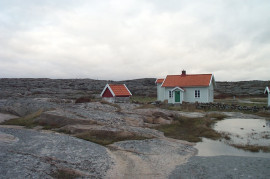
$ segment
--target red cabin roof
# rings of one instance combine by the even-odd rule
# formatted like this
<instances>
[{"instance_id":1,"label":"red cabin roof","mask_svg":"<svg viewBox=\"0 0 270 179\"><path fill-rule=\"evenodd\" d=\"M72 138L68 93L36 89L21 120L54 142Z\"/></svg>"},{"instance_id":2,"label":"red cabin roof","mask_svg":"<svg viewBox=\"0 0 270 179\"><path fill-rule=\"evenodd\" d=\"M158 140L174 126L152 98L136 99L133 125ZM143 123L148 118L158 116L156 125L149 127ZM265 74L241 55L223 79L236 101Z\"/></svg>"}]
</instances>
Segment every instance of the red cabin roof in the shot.
<instances>
[{"instance_id":1,"label":"red cabin roof","mask_svg":"<svg viewBox=\"0 0 270 179\"><path fill-rule=\"evenodd\" d=\"M164 80L165 79L157 79L156 82L158 84L162 83Z\"/></svg>"},{"instance_id":2,"label":"red cabin roof","mask_svg":"<svg viewBox=\"0 0 270 179\"><path fill-rule=\"evenodd\" d=\"M188 75L184 74L186 75L181 74L183 75L168 75L165 79L163 83L162 87L177 87L175 86L181 87L185 87L202 86L209 86L212 78L212 74L202 74Z\"/></svg>"},{"instance_id":3,"label":"red cabin roof","mask_svg":"<svg viewBox=\"0 0 270 179\"><path fill-rule=\"evenodd\" d=\"M128 89L125 84L107 84L103 90L101 94L102 97L127 97L132 96L131 92Z\"/></svg>"}]
</instances>

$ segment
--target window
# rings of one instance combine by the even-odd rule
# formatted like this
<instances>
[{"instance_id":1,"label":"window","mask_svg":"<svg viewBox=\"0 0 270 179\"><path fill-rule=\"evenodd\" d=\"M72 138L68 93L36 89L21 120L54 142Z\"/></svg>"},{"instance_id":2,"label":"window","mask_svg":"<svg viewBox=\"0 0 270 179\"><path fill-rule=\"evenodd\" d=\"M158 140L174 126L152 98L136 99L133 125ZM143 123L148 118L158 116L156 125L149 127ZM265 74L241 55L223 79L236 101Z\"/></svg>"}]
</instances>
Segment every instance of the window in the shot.
<instances>
[{"instance_id":1,"label":"window","mask_svg":"<svg viewBox=\"0 0 270 179\"><path fill-rule=\"evenodd\" d=\"M195 90L195 98L200 98L200 90Z\"/></svg>"},{"instance_id":2,"label":"window","mask_svg":"<svg viewBox=\"0 0 270 179\"><path fill-rule=\"evenodd\" d=\"M173 91L169 91L169 98L173 98Z\"/></svg>"}]
</instances>

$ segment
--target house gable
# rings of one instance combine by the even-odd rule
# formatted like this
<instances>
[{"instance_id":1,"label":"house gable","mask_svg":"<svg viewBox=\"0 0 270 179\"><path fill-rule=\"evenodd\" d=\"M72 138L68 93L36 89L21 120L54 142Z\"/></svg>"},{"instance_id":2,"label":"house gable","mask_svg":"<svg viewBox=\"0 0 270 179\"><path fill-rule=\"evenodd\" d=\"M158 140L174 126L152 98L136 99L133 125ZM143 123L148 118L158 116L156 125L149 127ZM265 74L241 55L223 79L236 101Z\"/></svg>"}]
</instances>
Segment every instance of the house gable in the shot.
<instances>
[{"instance_id":1,"label":"house gable","mask_svg":"<svg viewBox=\"0 0 270 179\"><path fill-rule=\"evenodd\" d=\"M104 88L100 96L105 97L127 97L132 96L131 92L128 89L125 84L107 84Z\"/></svg>"},{"instance_id":2,"label":"house gable","mask_svg":"<svg viewBox=\"0 0 270 179\"><path fill-rule=\"evenodd\" d=\"M269 94L270 92L270 87L266 87L264 93L265 94Z\"/></svg>"},{"instance_id":3,"label":"house gable","mask_svg":"<svg viewBox=\"0 0 270 179\"><path fill-rule=\"evenodd\" d=\"M103 94L102 97L113 97L113 96L110 90L108 89L110 88L106 88L106 89Z\"/></svg>"}]
</instances>

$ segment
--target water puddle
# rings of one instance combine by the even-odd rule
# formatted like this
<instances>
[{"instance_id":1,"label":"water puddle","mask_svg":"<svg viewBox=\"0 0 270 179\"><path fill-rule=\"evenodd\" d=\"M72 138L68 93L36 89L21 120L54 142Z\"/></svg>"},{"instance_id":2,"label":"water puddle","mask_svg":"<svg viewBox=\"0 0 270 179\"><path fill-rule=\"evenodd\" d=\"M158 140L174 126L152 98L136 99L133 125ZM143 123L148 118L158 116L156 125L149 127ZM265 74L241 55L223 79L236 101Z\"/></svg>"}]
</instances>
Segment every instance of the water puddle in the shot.
<instances>
[{"instance_id":1,"label":"water puddle","mask_svg":"<svg viewBox=\"0 0 270 179\"><path fill-rule=\"evenodd\" d=\"M244 144L265 146L269 146L270 144L270 121L269 121L262 119L239 119L235 118L233 119L226 119L219 122L214 126L214 129L219 132L221 132L228 133L231 139L231 142L237 144Z\"/></svg>"},{"instance_id":2,"label":"water puddle","mask_svg":"<svg viewBox=\"0 0 270 179\"><path fill-rule=\"evenodd\" d=\"M203 141L196 144L195 147L196 148L198 149L198 156L218 156L223 155L236 156L240 156L259 157L270 158L270 153L258 152L252 152L241 150L224 143L225 142L220 141L216 141L204 138L203 137Z\"/></svg>"},{"instance_id":3,"label":"water puddle","mask_svg":"<svg viewBox=\"0 0 270 179\"><path fill-rule=\"evenodd\" d=\"M233 119L226 119L219 122L213 127L217 131L225 133L230 137L229 141L223 140L225 141L214 141L209 139L203 138L202 142L197 143L195 147L198 149L198 156L214 156L225 155L240 156L244 156L261 157L270 158L270 153L258 152L250 152L235 148L226 143L235 144L245 145L249 145L270 146L270 121L262 119L247 119L235 118Z\"/></svg>"}]
</instances>

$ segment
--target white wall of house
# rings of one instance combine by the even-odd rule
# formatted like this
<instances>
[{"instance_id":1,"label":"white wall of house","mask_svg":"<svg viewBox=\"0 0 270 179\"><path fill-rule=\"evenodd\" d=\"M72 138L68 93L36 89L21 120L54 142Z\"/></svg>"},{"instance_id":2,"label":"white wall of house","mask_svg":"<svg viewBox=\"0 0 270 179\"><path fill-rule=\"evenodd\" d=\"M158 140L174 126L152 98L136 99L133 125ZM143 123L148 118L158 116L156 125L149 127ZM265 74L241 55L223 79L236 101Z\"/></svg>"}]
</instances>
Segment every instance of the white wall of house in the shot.
<instances>
[{"instance_id":1,"label":"white wall of house","mask_svg":"<svg viewBox=\"0 0 270 179\"><path fill-rule=\"evenodd\" d=\"M175 91L179 91L180 90L177 90L173 91L172 90L175 88L163 88L165 89L164 94L164 99L167 99L168 101L168 103L173 104L180 103L180 105L183 101L184 96L183 91L180 91L180 98L180 102L175 102ZM172 91L172 93L172 95L170 99L169 92L169 91Z\"/></svg>"},{"instance_id":2,"label":"white wall of house","mask_svg":"<svg viewBox=\"0 0 270 179\"><path fill-rule=\"evenodd\" d=\"M184 101L187 102L208 102L208 89L210 88L206 87L191 87L187 88L184 88L185 92L184 93ZM195 97L195 90L199 90L200 92L200 97Z\"/></svg>"},{"instance_id":3,"label":"white wall of house","mask_svg":"<svg viewBox=\"0 0 270 179\"><path fill-rule=\"evenodd\" d=\"M208 102L214 102L214 84L211 82L210 86L208 88Z\"/></svg>"},{"instance_id":4,"label":"white wall of house","mask_svg":"<svg viewBox=\"0 0 270 179\"><path fill-rule=\"evenodd\" d=\"M115 101L115 97L103 97L102 100L112 103L116 102Z\"/></svg>"},{"instance_id":5,"label":"white wall of house","mask_svg":"<svg viewBox=\"0 0 270 179\"><path fill-rule=\"evenodd\" d=\"M161 87L161 83L160 83L158 84L157 85L157 100L160 101L164 101L165 100L165 96L164 91L165 93L165 88L163 87Z\"/></svg>"},{"instance_id":6,"label":"white wall of house","mask_svg":"<svg viewBox=\"0 0 270 179\"><path fill-rule=\"evenodd\" d=\"M189 102L193 102L191 103L198 102L204 103L213 102L214 98L214 84L211 82L210 86L206 87L192 87L182 88L186 91L180 91L180 103L184 102L182 101ZM169 91L170 91L175 88L173 87L161 87L161 84L157 84L157 99L160 101L168 100L168 104L169 103L175 104L175 92L172 93L173 95L170 99L169 95ZM195 98L195 90L199 90L200 92L200 97ZM270 98L268 98L268 102L270 99Z\"/></svg>"},{"instance_id":7,"label":"white wall of house","mask_svg":"<svg viewBox=\"0 0 270 179\"><path fill-rule=\"evenodd\" d=\"M268 93L268 107L270 107L270 93Z\"/></svg>"}]
</instances>

